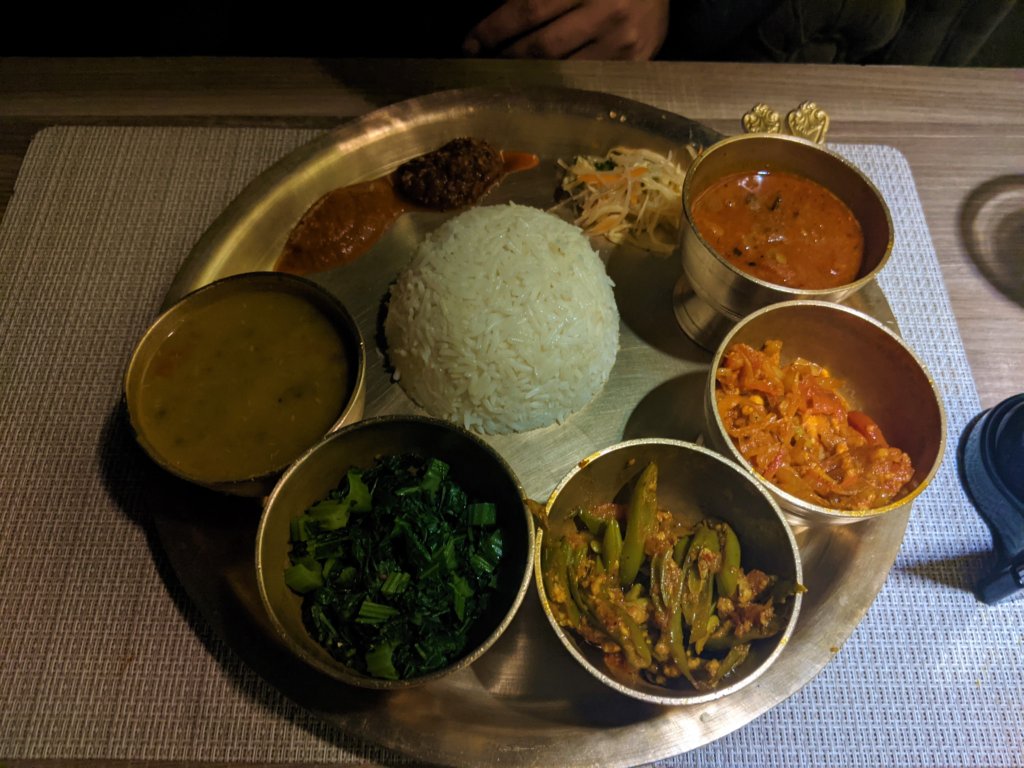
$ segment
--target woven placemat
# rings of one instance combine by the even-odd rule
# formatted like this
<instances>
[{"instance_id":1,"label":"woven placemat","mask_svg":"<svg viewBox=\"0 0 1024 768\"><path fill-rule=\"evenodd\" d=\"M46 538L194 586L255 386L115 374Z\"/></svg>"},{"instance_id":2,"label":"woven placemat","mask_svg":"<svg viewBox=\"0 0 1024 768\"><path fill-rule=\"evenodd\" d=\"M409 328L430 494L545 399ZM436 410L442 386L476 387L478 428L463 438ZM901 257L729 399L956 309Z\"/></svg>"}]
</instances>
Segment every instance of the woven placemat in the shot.
<instances>
[{"instance_id":1,"label":"woven placemat","mask_svg":"<svg viewBox=\"0 0 1024 768\"><path fill-rule=\"evenodd\" d=\"M317 135L304 129L59 127L40 132L30 147L0 231L0 759L174 760L402 765L412 761L324 724L276 693L211 632L177 585L142 509L146 484L119 446L129 439L118 416L120 378L134 342L156 312L173 277L195 240L248 181L286 152ZM734 734L658 765L1012 766L1024 763L1024 672L1024 600L991 609L977 602L969 589L988 562L991 538L959 487L955 463L956 439L980 406L908 166L898 151L878 146L837 147L865 170L889 199L897 231L895 252L880 281L907 340L934 374L946 406L950 441L944 465L930 488L916 501L902 549L881 593L854 634L824 671L800 692Z\"/></svg>"}]
</instances>

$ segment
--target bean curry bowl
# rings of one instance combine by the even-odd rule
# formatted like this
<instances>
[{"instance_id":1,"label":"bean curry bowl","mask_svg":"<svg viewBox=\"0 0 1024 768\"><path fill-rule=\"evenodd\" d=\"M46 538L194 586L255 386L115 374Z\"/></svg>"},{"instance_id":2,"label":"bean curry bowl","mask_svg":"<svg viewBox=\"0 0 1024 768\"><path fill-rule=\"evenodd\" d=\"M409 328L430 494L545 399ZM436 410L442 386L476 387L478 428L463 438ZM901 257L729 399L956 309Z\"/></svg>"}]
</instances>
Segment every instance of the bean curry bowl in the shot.
<instances>
[{"instance_id":1,"label":"bean curry bowl","mask_svg":"<svg viewBox=\"0 0 1024 768\"><path fill-rule=\"evenodd\" d=\"M799 551L788 524L766 490L736 465L706 448L685 442L653 438L624 441L586 458L557 486L542 511L536 510L541 529L535 564L535 581L549 621L565 647L588 672L620 693L648 702L673 705L709 701L736 691L761 675L781 652L796 622L803 590Z\"/></svg>"}]
</instances>

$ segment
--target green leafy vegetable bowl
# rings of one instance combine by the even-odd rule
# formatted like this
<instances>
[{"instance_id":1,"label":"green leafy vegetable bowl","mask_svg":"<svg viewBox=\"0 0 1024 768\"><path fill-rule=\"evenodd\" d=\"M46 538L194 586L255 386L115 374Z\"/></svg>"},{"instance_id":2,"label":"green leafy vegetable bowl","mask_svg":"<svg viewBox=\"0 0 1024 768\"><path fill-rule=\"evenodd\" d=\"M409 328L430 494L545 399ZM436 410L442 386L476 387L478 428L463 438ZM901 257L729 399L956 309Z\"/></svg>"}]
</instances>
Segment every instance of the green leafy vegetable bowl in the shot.
<instances>
[{"instance_id":1,"label":"green leafy vegetable bowl","mask_svg":"<svg viewBox=\"0 0 1024 768\"><path fill-rule=\"evenodd\" d=\"M262 602L282 641L293 653L318 670L345 683L371 689L396 689L427 683L469 666L493 645L510 624L529 587L534 549L533 524L521 484L501 456L476 435L445 421L415 416L380 416L338 429L304 454L284 473L265 502L256 540L256 573Z\"/></svg>"}]
</instances>

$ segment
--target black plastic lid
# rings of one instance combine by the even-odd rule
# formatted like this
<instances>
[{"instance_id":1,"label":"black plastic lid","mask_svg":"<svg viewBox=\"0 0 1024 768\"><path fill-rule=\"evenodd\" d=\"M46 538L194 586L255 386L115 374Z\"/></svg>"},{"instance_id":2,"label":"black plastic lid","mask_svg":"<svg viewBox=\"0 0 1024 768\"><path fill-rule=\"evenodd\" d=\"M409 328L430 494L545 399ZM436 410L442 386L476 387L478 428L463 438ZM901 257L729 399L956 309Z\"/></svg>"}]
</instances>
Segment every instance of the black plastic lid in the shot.
<instances>
[{"instance_id":1,"label":"black plastic lid","mask_svg":"<svg viewBox=\"0 0 1024 768\"><path fill-rule=\"evenodd\" d=\"M993 449L992 454L993 470L998 476L1018 507L1024 507L1024 393L1005 401L993 411ZM994 412L1003 409L998 413Z\"/></svg>"},{"instance_id":2,"label":"black plastic lid","mask_svg":"<svg viewBox=\"0 0 1024 768\"><path fill-rule=\"evenodd\" d=\"M1024 556L1016 562L999 567L981 579L976 586L976 591L979 599L988 604L993 604L1018 594L1024 587Z\"/></svg>"},{"instance_id":3,"label":"black plastic lid","mask_svg":"<svg viewBox=\"0 0 1024 768\"><path fill-rule=\"evenodd\" d=\"M991 530L998 560L996 567L977 583L977 597L987 603L995 603L1024 591L1024 393L1006 400L979 415L965 430L960 447L960 461L961 479L974 505Z\"/></svg>"}]
</instances>

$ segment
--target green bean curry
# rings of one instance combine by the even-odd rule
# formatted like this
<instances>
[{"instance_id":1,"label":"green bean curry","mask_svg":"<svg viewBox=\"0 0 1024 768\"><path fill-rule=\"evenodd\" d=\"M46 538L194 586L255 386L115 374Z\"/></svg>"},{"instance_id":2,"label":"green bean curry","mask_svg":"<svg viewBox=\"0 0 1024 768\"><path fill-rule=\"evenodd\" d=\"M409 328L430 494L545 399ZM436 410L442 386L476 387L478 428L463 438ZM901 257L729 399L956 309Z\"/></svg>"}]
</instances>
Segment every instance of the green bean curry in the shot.
<instances>
[{"instance_id":1,"label":"green bean curry","mask_svg":"<svg viewBox=\"0 0 1024 768\"><path fill-rule=\"evenodd\" d=\"M740 542L731 526L713 518L687 524L657 504L658 465L651 463L641 472L626 504L611 502L576 511L544 532L541 569L548 601L556 620L602 650L613 677L674 687L690 685L699 691L712 691L747 658L752 642L781 633L785 622L777 607L802 587L784 582L759 570L742 568Z\"/></svg>"}]
</instances>

